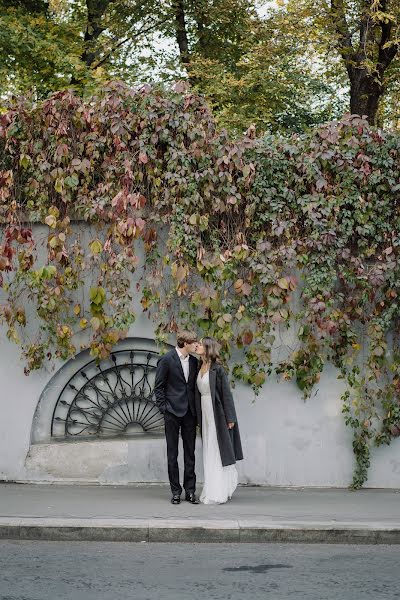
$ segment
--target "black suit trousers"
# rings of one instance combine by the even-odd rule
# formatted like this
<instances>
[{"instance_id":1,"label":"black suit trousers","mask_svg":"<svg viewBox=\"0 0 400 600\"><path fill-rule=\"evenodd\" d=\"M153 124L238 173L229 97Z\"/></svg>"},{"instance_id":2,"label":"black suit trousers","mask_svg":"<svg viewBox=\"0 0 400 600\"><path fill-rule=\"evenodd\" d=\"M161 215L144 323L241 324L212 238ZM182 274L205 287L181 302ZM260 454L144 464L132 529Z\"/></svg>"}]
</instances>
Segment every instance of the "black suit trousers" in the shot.
<instances>
[{"instance_id":1,"label":"black suit trousers","mask_svg":"<svg viewBox=\"0 0 400 600\"><path fill-rule=\"evenodd\" d=\"M168 472L171 490L173 495L180 495L182 492L182 487L180 483L178 460L179 433L181 433L183 443L184 457L184 475L183 484L186 494L195 493L196 480L195 471L195 453L196 431L196 420L189 409L183 417L179 417L168 411L164 412L165 430L167 449Z\"/></svg>"}]
</instances>

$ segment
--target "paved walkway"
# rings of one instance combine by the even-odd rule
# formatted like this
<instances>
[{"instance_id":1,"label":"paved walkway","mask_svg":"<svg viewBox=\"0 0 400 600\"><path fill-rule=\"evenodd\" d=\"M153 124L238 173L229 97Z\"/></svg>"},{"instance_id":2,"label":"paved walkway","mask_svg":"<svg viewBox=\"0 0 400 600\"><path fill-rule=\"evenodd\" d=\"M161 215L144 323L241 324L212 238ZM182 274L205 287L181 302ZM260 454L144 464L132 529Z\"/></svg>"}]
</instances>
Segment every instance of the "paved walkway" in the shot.
<instances>
[{"instance_id":1,"label":"paved walkway","mask_svg":"<svg viewBox=\"0 0 400 600\"><path fill-rule=\"evenodd\" d=\"M292 489L257 487L239 487L230 503L218 506L192 505L184 501L178 506L171 506L169 488L165 485L142 485L120 486L17 484L0 483L0 538L9 539L83 540L114 541L261 542L277 541L286 542L367 543L400 543L400 490L362 490L358 492L335 489Z\"/></svg>"}]
</instances>

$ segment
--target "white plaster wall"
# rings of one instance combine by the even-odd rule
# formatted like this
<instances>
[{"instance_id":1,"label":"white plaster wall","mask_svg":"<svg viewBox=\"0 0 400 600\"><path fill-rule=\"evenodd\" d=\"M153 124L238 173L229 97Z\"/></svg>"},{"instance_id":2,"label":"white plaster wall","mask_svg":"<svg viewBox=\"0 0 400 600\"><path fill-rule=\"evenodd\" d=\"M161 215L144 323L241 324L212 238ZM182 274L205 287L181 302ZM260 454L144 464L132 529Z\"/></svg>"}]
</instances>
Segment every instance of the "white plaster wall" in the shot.
<instances>
[{"instance_id":1,"label":"white plaster wall","mask_svg":"<svg viewBox=\"0 0 400 600\"><path fill-rule=\"evenodd\" d=\"M242 483L281 486L347 486L351 480L353 461L351 446L351 432L346 429L340 410L340 386L333 369L327 369L323 375L316 395L306 402L302 400L295 385L287 382L279 384L273 377L268 381L259 397L255 400L250 389L238 384L234 391L245 456L245 460L239 464L240 479ZM0 376L1 380L0 415L0 478L4 480L27 481L84 481L116 484L121 483L167 481L165 443L162 438L141 436L120 441L31 443L31 429L38 398L55 372L44 370L25 377L17 348L2 337L0 344ZM400 488L400 442L396 439L391 446L374 450L368 486ZM152 337L151 324L144 318L138 320L130 334ZM197 476L202 481L201 456L201 443L198 439L197 456Z\"/></svg>"},{"instance_id":2,"label":"white plaster wall","mask_svg":"<svg viewBox=\"0 0 400 600\"><path fill-rule=\"evenodd\" d=\"M31 425L36 406L42 390L50 375L44 371L34 373L28 378L24 376L22 363L20 362L19 349L5 338L3 330L0 339L0 479L5 480L22 480L26 478L25 459L29 450Z\"/></svg>"},{"instance_id":3,"label":"white plaster wall","mask_svg":"<svg viewBox=\"0 0 400 600\"><path fill-rule=\"evenodd\" d=\"M351 481L354 460L351 445L351 432L345 427L341 409L340 397L344 382L337 381L334 368L326 368L315 395L304 403L296 386L289 382L278 382L274 376L268 380L258 398L254 398L250 388L237 383L234 391L245 456L245 460L238 464L241 483L280 486L348 486ZM121 440L84 442L52 442L49 436L32 437L32 424L40 396L61 364L24 375L18 347L8 341L2 329L0 333L0 479L15 481L85 481L105 483L152 482L167 482L167 474L164 439L157 437L140 437ZM366 486L400 488L400 440L394 440L390 446L373 450L370 475ZM154 338L153 325L137 305L138 317L128 334L133 337ZM202 480L201 457L201 443L198 439L197 460L198 480ZM73 368L73 364L62 368L67 370Z\"/></svg>"}]
</instances>

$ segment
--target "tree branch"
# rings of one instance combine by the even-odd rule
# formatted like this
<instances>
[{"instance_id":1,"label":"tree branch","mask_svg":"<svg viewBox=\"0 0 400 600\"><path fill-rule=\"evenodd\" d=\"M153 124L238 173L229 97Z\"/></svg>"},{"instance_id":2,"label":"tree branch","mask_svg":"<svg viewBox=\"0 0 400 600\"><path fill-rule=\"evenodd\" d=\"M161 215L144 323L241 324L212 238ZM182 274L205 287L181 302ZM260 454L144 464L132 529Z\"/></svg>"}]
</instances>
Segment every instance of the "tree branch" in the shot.
<instances>
[{"instance_id":1,"label":"tree branch","mask_svg":"<svg viewBox=\"0 0 400 600\"><path fill-rule=\"evenodd\" d=\"M126 43L133 38L137 38L148 33L161 25L167 21L169 17L165 17L163 20L157 21L145 28L138 31L135 35L131 35L121 40L110 49L105 56L94 65L91 67L94 69L99 67L105 63L115 51Z\"/></svg>"},{"instance_id":2,"label":"tree branch","mask_svg":"<svg viewBox=\"0 0 400 600\"><path fill-rule=\"evenodd\" d=\"M392 45L386 46L389 42L390 43L393 30L393 22L389 20L386 22L381 22L381 38L379 43L378 62L378 70L382 69L382 72L384 72L394 59L399 51L399 43L393 43ZM385 3L384 3L386 8L386 1Z\"/></svg>"},{"instance_id":3,"label":"tree branch","mask_svg":"<svg viewBox=\"0 0 400 600\"><path fill-rule=\"evenodd\" d=\"M346 17L345 9L343 0L331 0L331 10L335 25L336 31L338 36L339 48L342 56L346 63L349 61L349 56L354 53L351 36Z\"/></svg>"},{"instance_id":4,"label":"tree branch","mask_svg":"<svg viewBox=\"0 0 400 600\"><path fill-rule=\"evenodd\" d=\"M364 0L362 4L362 9L360 21L360 45L359 54L364 54L365 57L367 53L366 48L367 44L371 37L373 26L371 21L370 8L370 0Z\"/></svg>"}]
</instances>

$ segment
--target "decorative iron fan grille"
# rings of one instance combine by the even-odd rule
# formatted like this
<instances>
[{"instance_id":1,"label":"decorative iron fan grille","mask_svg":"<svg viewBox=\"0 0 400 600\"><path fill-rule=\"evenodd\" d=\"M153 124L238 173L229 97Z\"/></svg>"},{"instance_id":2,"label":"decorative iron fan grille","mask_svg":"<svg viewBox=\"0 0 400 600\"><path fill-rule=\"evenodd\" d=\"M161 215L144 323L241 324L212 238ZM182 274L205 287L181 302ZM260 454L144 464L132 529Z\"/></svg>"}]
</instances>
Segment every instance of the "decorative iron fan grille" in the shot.
<instances>
[{"instance_id":1,"label":"decorative iron fan grille","mask_svg":"<svg viewBox=\"0 0 400 600\"><path fill-rule=\"evenodd\" d=\"M138 349L115 351L108 360L98 364L93 360L78 370L70 379L62 390L57 400L53 414L51 429L51 435L55 438L105 438L143 434L161 434L165 430L163 417L156 404L153 391L158 352Z\"/></svg>"}]
</instances>

